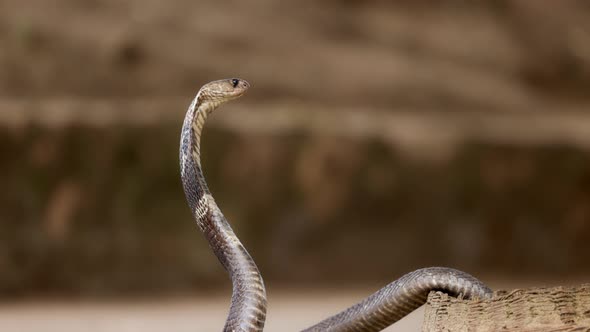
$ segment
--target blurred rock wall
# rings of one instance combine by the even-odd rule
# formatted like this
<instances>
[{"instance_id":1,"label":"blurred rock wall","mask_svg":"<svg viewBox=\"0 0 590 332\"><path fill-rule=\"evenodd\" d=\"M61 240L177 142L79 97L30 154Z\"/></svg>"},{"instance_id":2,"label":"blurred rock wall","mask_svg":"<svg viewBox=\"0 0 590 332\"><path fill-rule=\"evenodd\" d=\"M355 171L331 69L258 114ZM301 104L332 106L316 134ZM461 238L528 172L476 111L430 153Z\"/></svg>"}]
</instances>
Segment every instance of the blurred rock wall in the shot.
<instances>
[{"instance_id":1,"label":"blurred rock wall","mask_svg":"<svg viewBox=\"0 0 590 332\"><path fill-rule=\"evenodd\" d=\"M410 270L428 265L448 265L475 273L515 276L569 276L589 273L590 235L590 120L590 7L586 1L541 2L528 0L479 2L371 1L220 1L92 0L26 1L0 1L0 292L4 295L59 294L114 294L195 289L228 282L190 218L178 176L178 136L182 112L201 84L216 78L239 76L253 83L251 90L238 107L246 111L220 121L207 130L203 155L206 174L215 197L260 266L267 282L292 286L320 283L386 282Z\"/></svg>"},{"instance_id":2,"label":"blurred rock wall","mask_svg":"<svg viewBox=\"0 0 590 332\"><path fill-rule=\"evenodd\" d=\"M444 1L433 4L428 1L370 1L336 0L319 2L258 0L249 2L212 0L163 2L154 0L134 0L123 3L115 0L88 0L28 1L7 0L0 2L0 95L6 97L79 97L102 98L191 96L203 82L237 75L250 80L254 88L249 98L265 101L283 99L351 106L366 105L398 109L435 108L439 110L478 109L501 111L536 111L555 105L566 108L588 103L590 76L590 11L588 2L568 0L547 3L531 0L469 2L465 1Z\"/></svg>"},{"instance_id":3,"label":"blurred rock wall","mask_svg":"<svg viewBox=\"0 0 590 332\"><path fill-rule=\"evenodd\" d=\"M301 134L279 135L250 135L215 127L206 131L203 163L214 196L263 270L267 281L300 285L319 282L348 283L363 280L386 280L423 265L448 265L479 273L558 276L587 273L590 248L590 171L587 151L561 145L533 147L471 142L463 145L446 160L415 159L378 140ZM184 199L178 174L178 126L93 128L75 125L57 130L32 126L16 131L4 128L0 135L0 153L7 157L0 165L0 228L0 283L3 294L20 294L61 291L76 294L205 288L226 280L194 224Z\"/></svg>"}]
</instances>

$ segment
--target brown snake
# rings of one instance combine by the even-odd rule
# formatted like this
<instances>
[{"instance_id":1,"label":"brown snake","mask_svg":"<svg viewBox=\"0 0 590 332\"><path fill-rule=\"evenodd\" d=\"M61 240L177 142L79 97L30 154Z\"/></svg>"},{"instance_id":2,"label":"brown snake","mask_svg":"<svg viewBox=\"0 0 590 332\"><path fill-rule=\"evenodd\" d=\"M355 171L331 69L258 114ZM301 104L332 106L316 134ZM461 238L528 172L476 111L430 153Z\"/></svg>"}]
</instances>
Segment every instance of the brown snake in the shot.
<instances>
[{"instance_id":1,"label":"brown snake","mask_svg":"<svg viewBox=\"0 0 590 332\"><path fill-rule=\"evenodd\" d=\"M180 159L181 177L187 201L198 226L205 236L211 248L231 278L233 288L229 314L223 331L230 332L257 332L263 330L266 316L266 294L262 277L254 261L237 237L217 205L209 190L201 167L200 154L200 138L204 124L209 114L223 103L241 96L249 89L249 83L240 79L235 78L210 82L201 88L188 109L182 129L180 147ZM485 284L468 274L454 269L441 267L432 267L413 271L386 286L362 301L337 314L303 331L380 331L403 317L425 303L428 293L434 290L440 290L455 296L461 294L466 297L474 297L485 298L491 296L491 291Z\"/></svg>"}]
</instances>

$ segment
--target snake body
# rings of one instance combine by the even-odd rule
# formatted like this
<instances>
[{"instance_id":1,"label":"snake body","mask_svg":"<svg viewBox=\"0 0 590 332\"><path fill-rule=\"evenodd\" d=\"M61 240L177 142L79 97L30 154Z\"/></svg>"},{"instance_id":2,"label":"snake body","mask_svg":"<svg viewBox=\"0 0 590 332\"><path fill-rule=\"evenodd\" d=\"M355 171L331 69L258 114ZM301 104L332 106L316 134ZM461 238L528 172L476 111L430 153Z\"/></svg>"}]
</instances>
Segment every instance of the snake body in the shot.
<instances>
[{"instance_id":1,"label":"snake body","mask_svg":"<svg viewBox=\"0 0 590 332\"><path fill-rule=\"evenodd\" d=\"M249 84L243 80L235 78L210 82L202 87L188 108L182 128L180 144L180 160L181 178L187 201L198 226L206 238L210 247L228 273L232 282L232 293L230 309L223 332L259 332L263 330L266 316L266 294L262 277L254 261L235 234L213 198L208 188L201 165L200 154L200 140L204 124L209 114L222 104L243 95L249 89ZM464 272L449 268L439 267L431 267L410 272L358 303L341 312L322 321L303 331L379 331L390 325L425 303L428 293L433 290L440 290L455 296L461 294L466 297L474 297L485 298L491 296L491 290L479 280Z\"/></svg>"}]
</instances>

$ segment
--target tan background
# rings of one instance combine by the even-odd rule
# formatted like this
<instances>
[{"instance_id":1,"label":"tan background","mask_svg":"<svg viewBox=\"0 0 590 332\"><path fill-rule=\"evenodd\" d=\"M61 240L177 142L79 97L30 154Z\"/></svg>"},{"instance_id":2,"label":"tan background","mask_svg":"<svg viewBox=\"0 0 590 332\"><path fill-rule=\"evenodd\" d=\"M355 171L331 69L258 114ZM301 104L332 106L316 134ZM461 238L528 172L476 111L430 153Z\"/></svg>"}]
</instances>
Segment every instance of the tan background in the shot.
<instances>
[{"instance_id":1,"label":"tan background","mask_svg":"<svg viewBox=\"0 0 590 332\"><path fill-rule=\"evenodd\" d=\"M42 321L50 308L57 308L53 327L76 326L75 317L97 316L97 331L115 312L133 321L114 330L139 330L136 324L162 313L177 330L207 322L212 330L222 326L229 286L224 273L190 219L178 176L178 137L184 111L201 84L214 79L238 76L253 84L248 95L215 114L204 136L204 166L210 187L228 218L258 263L271 293L270 329L301 328L325 315L308 302L332 313L408 271L428 265L447 265L474 273L497 288L587 281L590 271L590 113L590 7L583 1L412 2L366 1L98 1L5 1L0 1L0 292L6 312L0 320L10 330L44 331L23 321ZM286 317L304 317L295 322Z\"/></svg>"}]
</instances>

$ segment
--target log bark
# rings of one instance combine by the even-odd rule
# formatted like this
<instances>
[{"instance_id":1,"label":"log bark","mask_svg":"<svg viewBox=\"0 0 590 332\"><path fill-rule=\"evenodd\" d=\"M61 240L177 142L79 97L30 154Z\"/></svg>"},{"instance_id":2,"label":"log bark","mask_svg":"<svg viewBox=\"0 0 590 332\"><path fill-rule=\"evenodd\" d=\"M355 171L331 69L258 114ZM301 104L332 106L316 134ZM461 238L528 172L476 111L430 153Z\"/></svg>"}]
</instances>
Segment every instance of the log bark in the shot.
<instances>
[{"instance_id":1,"label":"log bark","mask_svg":"<svg viewBox=\"0 0 590 332\"><path fill-rule=\"evenodd\" d=\"M497 291L492 299L488 300L475 299L471 300L451 297L441 292L432 292L429 296L426 307L423 328L423 332L459 332L463 331L484 332L498 331L509 332L551 332L590 331L590 283L575 287L534 288L526 289L518 289L510 291Z\"/></svg>"}]
</instances>

